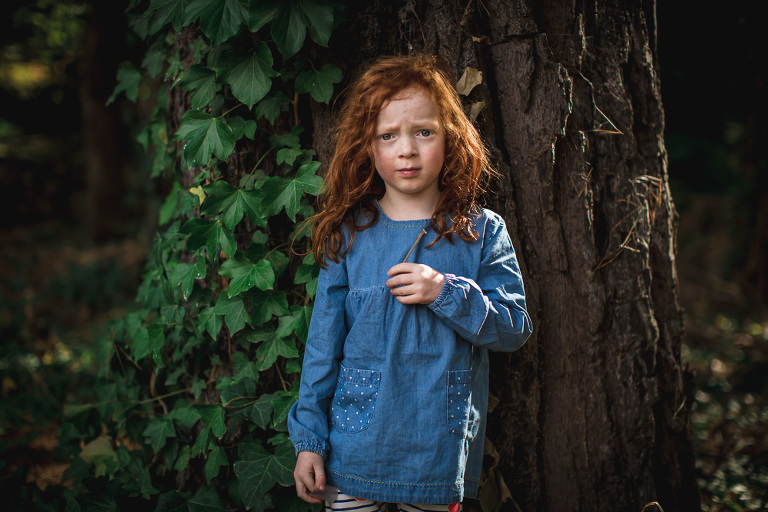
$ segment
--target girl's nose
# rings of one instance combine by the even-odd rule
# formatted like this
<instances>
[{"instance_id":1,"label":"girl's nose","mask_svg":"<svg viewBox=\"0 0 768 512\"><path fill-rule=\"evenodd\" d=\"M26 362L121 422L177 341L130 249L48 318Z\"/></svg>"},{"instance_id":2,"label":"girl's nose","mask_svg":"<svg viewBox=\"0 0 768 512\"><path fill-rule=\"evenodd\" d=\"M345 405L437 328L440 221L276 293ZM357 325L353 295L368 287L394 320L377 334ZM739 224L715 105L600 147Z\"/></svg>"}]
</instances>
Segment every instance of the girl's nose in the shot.
<instances>
[{"instance_id":1,"label":"girl's nose","mask_svg":"<svg viewBox=\"0 0 768 512\"><path fill-rule=\"evenodd\" d=\"M400 138L399 153L399 157L409 157L414 156L417 152L416 145L412 137L405 136Z\"/></svg>"}]
</instances>

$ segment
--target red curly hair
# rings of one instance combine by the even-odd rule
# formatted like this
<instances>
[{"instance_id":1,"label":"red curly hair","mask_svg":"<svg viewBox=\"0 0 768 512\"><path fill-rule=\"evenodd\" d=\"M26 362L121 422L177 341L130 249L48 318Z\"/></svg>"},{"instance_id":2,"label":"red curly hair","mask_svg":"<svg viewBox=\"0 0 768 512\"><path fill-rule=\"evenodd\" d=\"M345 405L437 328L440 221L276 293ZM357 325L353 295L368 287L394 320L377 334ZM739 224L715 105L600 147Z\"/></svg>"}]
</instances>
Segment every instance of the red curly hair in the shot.
<instances>
[{"instance_id":1,"label":"red curly hair","mask_svg":"<svg viewBox=\"0 0 768 512\"><path fill-rule=\"evenodd\" d=\"M425 91L436 104L440 120L446 136L444 164L439 179L440 195L431 219L431 227L438 235L432 245L444 237L451 241L454 234L466 241L476 240L478 235L472 227L472 217L479 212L478 199L493 174L486 149L476 129L467 117L456 89L454 76L446 62L438 57L420 54L413 56L391 56L379 58L359 76L349 89L337 123L334 155L326 172L323 192L319 198L320 213L313 217L312 251L318 264L324 268L328 265L324 258L337 262L351 247L355 232L368 228L379 219L375 201L384 195L384 185L375 168L372 146L377 117L386 102L404 89L415 86ZM357 225L358 214L364 210L370 212L371 221L363 225ZM347 226L351 235L348 245L343 249L342 226Z\"/></svg>"}]
</instances>

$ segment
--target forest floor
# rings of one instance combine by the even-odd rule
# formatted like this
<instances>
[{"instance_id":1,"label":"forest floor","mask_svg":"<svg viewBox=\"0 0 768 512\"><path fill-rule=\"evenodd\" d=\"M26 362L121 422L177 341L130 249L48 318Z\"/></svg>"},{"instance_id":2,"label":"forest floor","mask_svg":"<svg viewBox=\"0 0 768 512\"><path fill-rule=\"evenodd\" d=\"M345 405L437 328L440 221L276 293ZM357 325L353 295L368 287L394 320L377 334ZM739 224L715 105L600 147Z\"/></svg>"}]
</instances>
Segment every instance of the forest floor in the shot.
<instances>
[{"instance_id":1,"label":"forest floor","mask_svg":"<svg viewBox=\"0 0 768 512\"><path fill-rule=\"evenodd\" d=\"M0 491L33 495L62 484L67 455L57 449L65 404L77 400L78 390L93 383L99 340L108 335L110 321L121 317L132 307L148 246L130 239L93 247L78 230L55 224L43 224L3 233L4 249L0 262L0 430ZM691 426L702 505L704 512L765 510L768 504L768 310L745 300L742 293L730 284L685 272L685 265L680 272L681 301L686 311L686 335L682 358L694 373L697 388Z\"/></svg>"}]
</instances>

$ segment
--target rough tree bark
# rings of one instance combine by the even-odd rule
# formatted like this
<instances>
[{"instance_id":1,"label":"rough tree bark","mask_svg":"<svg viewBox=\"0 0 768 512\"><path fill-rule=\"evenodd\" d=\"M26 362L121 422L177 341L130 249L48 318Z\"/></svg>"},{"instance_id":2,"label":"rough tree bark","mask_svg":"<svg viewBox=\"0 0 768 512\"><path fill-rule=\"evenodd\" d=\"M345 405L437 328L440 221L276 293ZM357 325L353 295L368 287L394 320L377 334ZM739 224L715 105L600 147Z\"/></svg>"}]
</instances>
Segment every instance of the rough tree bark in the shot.
<instances>
[{"instance_id":1,"label":"rough tree bark","mask_svg":"<svg viewBox=\"0 0 768 512\"><path fill-rule=\"evenodd\" d=\"M489 419L488 451L498 450L499 478L485 486L502 499L505 482L512 497L501 509L561 511L600 510L638 512L655 500L667 511L700 509L687 431L691 391L679 356L682 327L675 268L675 210L669 193L657 59L655 1L495 0L347 1L347 22L334 33L328 56L351 77L363 62L377 55L421 50L442 54L460 76L467 66L483 71L483 83L468 96L468 103L485 103L477 119L502 175L490 205L506 218L523 267L535 335L519 353L494 357L491 387L499 402ZM333 114L316 104L313 108L317 153L326 161L329 153L328 127Z\"/></svg>"}]
</instances>

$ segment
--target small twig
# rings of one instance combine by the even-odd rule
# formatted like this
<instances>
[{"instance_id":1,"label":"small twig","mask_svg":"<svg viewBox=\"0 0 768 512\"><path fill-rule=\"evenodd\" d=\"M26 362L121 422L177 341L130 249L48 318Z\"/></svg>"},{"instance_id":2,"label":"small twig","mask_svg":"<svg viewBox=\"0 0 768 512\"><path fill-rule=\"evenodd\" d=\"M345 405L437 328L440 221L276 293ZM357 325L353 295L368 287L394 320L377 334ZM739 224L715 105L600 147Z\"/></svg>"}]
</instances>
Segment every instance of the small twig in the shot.
<instances>
[{"instance_id":1,"label":"small twig","mask_svg":"<svg viewBox=\"0 0 768 512\"><path fill-rule=\"evenodd\" d=\"M406 263L408 259L418 244L420 240L426 233L426 229L422 229L422 230L411 248L404 259L402 263Z\"/></svg>"},{"instance_id":2,"label":"small twig","mask_svg":"<svg viewBox=\"0 0 768 512\"><path fill-rule=\"evenodd\" d=\"M664 512L664 510L658 502L651 502L644 506L644 507L641 512L645 512L648 507L654 506L658 507L661 511L662 512Z\"/></svg>"}]
</instances>

